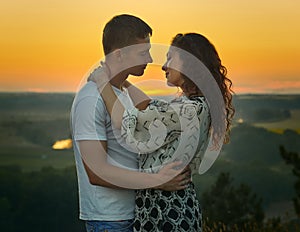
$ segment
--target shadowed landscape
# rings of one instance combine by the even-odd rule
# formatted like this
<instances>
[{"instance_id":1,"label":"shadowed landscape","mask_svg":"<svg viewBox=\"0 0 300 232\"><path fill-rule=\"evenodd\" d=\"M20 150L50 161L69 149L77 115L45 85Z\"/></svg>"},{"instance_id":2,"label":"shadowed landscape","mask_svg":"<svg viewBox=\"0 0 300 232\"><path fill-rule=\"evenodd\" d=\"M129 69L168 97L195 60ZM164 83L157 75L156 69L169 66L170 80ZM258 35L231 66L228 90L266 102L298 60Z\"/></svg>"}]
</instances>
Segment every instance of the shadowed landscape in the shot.
<instances>
[{"instance_id":1,"label":"shadowed landscape","mask_svg":"<svg viewBox=\"0 0 300 232\"><path fill-rule=\"evenodd\" d=\"M64 231L58 228L66 214L69 221L65 227L65 231L82 231L82 224L78 219L77 186L74 159L72 149L52 149L56 141L70 139L69 115L74 94L0 93L0 184L1 188L0 202L1 224L1 228L11 228L4 231L41 231L42 226L49 225L42 231ZM238 95L233 98L236 111L230 144L224 145L221 154L211 169L203 175L194 177L196 189L205 213L205 202L201 202L202 197L216 182L220 173L229 173L234 187L244 183L260 199L265 221L269 219L278 218L284 222L297 219L292 200L295 195L294 184L296 180L291 167L285 163L280 154L279 146L283 146L288 151L300 153L300 95ZM22 220L22 228L15 225L16 220ZM36 217L44 218L41 222L37 222ZM40 229L32 230L33 226ZM228 179L223 174L224 181ZM53 219L54 214L58 216Z\"/></svg>"}]
</instances>

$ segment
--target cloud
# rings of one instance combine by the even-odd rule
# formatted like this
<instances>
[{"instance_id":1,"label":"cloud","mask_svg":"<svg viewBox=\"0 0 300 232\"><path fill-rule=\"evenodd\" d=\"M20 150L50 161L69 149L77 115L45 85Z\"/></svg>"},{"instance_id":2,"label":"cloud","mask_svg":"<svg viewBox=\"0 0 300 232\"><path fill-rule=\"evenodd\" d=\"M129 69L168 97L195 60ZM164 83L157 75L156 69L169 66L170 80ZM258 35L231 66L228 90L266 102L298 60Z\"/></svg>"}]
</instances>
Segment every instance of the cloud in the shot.
<instances>
[{"instance_id":1,"label":"cloud","mask_svg":"<svg viewBox=\"0 0 300 232\"><path fill-rule=\"evenodd\" d=\"M266 86L266 88L273 92L286 93L300 93L300 80L298 81L273 81Z\"/></svg>"},{"instance_id":2,"label":"cloud","mask_svg":"<svg viewBox=\"0 0 300 232\"><path fill-rule=\"evenodd\" d=\"M233 90L238 94L255 93L285 94L299 94L300 92L300 80L295 80L297 81L272 81L264 84L258 83L253 84L249 85L242 85L234 86Z\"/></svg>"}]
</instances>

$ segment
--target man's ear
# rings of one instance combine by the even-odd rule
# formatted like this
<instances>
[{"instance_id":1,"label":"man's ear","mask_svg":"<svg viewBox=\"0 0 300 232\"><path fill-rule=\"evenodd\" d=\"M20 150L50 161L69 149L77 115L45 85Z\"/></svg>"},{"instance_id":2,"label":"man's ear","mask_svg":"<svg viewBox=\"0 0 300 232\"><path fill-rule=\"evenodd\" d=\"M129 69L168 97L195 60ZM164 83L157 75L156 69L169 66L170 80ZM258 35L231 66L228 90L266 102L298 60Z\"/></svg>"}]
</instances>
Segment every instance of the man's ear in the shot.
<instances>
[{"instance_id":1,"label":"man's ear","mask_svg":"<svg viewBox=\"0 0 300 232\"><path fill-rule=\"evenodd\" d=\"M110 53L110 54L106 56L106 61L107 63L117 65L118 62L119 64L122 60L122 53L121 49L115 49L115 50Z\"/></svg>"},{"instance_id":2,"label":"man's ear","mask_svg":"<svg viewBox=\"0 0 300 232\"><path fill-rule=\"evenodd\" d=\"M117 61L121 62L122 60L122 53L121 49L116 49L114 52L115 57Z\"/></svg>"}]
</instances>

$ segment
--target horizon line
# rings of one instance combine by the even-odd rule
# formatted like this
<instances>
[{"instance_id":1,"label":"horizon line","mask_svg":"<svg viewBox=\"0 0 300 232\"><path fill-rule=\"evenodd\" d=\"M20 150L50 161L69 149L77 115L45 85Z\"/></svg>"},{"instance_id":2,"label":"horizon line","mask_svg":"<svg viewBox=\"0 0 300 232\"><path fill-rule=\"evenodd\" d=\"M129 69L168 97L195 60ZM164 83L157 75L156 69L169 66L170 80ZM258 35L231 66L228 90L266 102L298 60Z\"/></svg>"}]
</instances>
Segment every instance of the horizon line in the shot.
<instances>
[{"instance_id":1,"label":"horizon line","mask_svg":"<svg viewBox=\"0 0 300 232\"><path fill-rule=\"evenodd\" d=\"M74 91L36 91L10 91L0 90L0 94L10 94L8 93L15 94L76 94L76 92ZM291 92L292 93L282 92L275 93L269 92L252 92L247 93L247 92L245 93L233 93L233 97L235 95L300 95L300 91L299 93L295 93ZM170 96L173 94L165 95L153 95L149 94L149 96Z\"/></svg>"}]
</instances>

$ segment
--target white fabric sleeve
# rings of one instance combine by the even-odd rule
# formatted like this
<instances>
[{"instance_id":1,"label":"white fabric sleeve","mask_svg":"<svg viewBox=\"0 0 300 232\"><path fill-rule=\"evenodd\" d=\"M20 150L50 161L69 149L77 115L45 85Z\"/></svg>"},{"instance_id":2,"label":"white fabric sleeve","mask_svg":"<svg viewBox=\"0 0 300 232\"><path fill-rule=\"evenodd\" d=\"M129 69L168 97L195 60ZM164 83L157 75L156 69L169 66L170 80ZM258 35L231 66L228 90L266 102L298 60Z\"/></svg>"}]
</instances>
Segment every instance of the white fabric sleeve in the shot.
<instances>
[{"instance_id":1,"label":"white fabric sleeve","mask_svg":"<svg viewBox=\"0 0 300 232\"><path fill-rule=\"evenodd\" d=\"M87 97L78 102L73 115L73 122L74 120L73 127L75 140L107 140L106 131L105 121L106 115L106 109L103 102L101 98L93 97Z\"/></svg>"},{"instance_id":2,"label":"white fabric sleeve","mask_svg":"<svg viewBox=\"0 0 300 232\"><path fill-rule=\"evenodd\" d=\"M133 148L137 149L137 152L142 153L147 153L152 152L156 150L162 146L172 141L179 136L182 130L181 125L179 118L179 114L181 109L181 105L169 103L161 100L153 100L145 110L140 111L137 109L127 110L124 112L121 132L123 137L128 145Z\"/></svg>"}]
</instances>

